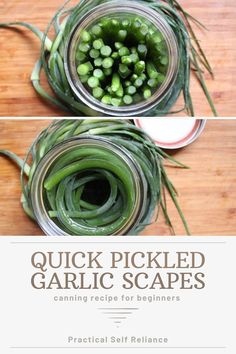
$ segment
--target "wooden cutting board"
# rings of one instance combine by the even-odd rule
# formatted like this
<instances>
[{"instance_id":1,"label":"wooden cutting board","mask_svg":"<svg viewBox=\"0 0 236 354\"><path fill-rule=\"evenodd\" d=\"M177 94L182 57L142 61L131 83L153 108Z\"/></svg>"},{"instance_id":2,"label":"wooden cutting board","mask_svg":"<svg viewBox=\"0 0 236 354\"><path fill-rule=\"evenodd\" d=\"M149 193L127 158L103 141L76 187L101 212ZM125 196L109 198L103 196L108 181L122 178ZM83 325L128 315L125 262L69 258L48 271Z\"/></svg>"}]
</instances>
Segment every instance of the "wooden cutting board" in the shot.
<instances>
[{"instance_id":1,"label":"wooden cutting board","mask_svg":"<svg viewBox=\"0 0 236 354\"><path fill-rule=\"evenodd\" d=\"M206 75L208 86L220 116L236 116L236 102L235 98L236 88L236 20L236 0L230 0L179 0L183 7L207 26L209 31L204 31L196 27L197 34L215 72L215 81ZM9 30L0 29L0 46L1 50L0 61L0 116L60 116L65 114L54 107L42 101L34 91L30 82L31 71L39 55L40 44L37 38L27 30L18 28ZM62 4L63 0L38 1L26 0L0 0L0 22L13 21L24 21L34 24L44 31L48 23L57 9ZM211 116L211 112L204 96L196 80L193 77L191 89L197 116ZM181 99L175 108L183 107ZM72 4L79 2L73 0Z\"/></svg>"},{"instance_id":2,"label":"wooden cutting board","mask_svg":"<svg viewBox=\"0 0 236 354\"><path fill-rule=\"evenodd\" d=\"M179 201L188 222L192 235L211 236L236 235L236 120L213 120L207 122L205 131L197 141L191 145L174 153L175 157L185 164L191 166L189 170L168 167L167 171L179 193ZM24 214L20 204L20 193L19 170L8 160L0 156L0 235L41 235L42 233L35 223ZM49 124L48 120L15 121L11 120L0 120L0 149L8 149L24 157L30 145L39 132ZM157 221L145 229L143 235L169 235L169 229L165 224L162 216ZM184 234L184 230L176 211L171 202L169 202L169 212L178 236Z\"/></svg>"}]
</instances>

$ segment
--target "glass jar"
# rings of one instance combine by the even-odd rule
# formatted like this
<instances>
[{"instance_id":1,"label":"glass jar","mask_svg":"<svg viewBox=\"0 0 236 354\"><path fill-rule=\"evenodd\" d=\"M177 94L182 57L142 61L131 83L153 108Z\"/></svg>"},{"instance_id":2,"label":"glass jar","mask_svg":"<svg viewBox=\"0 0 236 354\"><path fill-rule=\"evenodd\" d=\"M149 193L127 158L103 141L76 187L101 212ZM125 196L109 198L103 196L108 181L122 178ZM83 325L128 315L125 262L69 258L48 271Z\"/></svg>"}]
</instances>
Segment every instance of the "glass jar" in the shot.
<instances>
[{"instance_id":1,"label":"glass jar","mask_svg":"<svg viewBox=\"0 0 236 354\"><path fill-rule=\"evenodd\" d=\"M95 111L100 112L104 115L124 117L143 115L150 110L157 106L166 96L171 90L175 82L178 73L179 63L179 52L176 37L170 26L164 18L157 12L149 7L134 1L118 1L114 0L97 6L85 14L77 23L71 32L66 45L64 60L65 70L68 81L76 97L85 104ZM125 16L139 16L152 24L162 34L167 49L168 57L168 66L164 81L153 93L150 98L134 104L123 106L114 107L103 103L97 99L94 98L81 81L77 72L76 57L76 50L81 37L81 33L92 25L96 23L103 18L112 18L113 16L118 17L125 18Z\"/></svg>"},{"instance_id":2,"label":"glass jar","mask_svg":"<svg viewBox=\"0 0 236 354\"><path fill-rule=\"evenodd\" d=\"M71 154L77 149L90 148L95 148L99 150L112 152L113 156L122 161L124 168L131 174L132 178L133 202L131 211L127 218L122 221L122 225L111 235L123 235L132 234L132 230L142 221L142 218L147 207L147 183L141 168L131 155L128 150L113 143L104 138L100 137L83 136L69 139L55 146L43 157L38 165L33 177L30 192L30 202L36 219L39 225L47 236L68 236L72 234L66 230L60 220L51 218L49 214L49 204L46 197L45 182L55 164L68 153ZM86 173L88 176L94 174L94 169L88 170L87 168Z\"/></svg>"}]
</instances>

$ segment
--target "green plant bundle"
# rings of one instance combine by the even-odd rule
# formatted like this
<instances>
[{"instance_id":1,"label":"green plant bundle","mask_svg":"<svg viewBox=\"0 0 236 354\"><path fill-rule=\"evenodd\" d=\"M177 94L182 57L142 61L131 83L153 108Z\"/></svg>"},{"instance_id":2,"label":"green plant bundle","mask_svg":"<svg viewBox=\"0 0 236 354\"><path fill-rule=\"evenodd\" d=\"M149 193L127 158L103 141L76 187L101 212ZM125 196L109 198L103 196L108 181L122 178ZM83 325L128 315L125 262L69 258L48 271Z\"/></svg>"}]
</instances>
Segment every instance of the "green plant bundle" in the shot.
<instances>
[{"instance_id":1,"label":"green plant bundle","mask_svg":"<svg viewBox=\"0 0 236 354\"><path fill-rule=\"evenodd\" d=\"M82 31L76 52L76 60L78 76L85 87L94 97L106 105L121 106L136 104L149 99L161 86L165 80L169 64L169 58L167 45L161 32L149 21L141 16L126 14L118 14L110 18L106 16L95 22L88 28Z\"/></svg>"},{"instance_id":2,"label":"green plant bundle","mask_svg":"<svg viewBox=\"0 0 236 354\"><path fill-rule=\"evenodd\" d=\"M130 173L124 163L109 151L89 147L81 148L77 147L73 151L67 152L55 161L44 182L44 192L49 217L56 222L71 235L112 235L128 217L134 202L134 194ZM176 190L169 179L164 166L164 161L171 162L175 167L187 168L182 164L178 162L155 145L146 133L129 121L100 118L101 119L73 120L62 120L54 122L36 138L23 161L13 153L5 150L0 150L0 154L8 157L16 163L21 168L22 204L25 211L31 218L36 219L32 206L32 181L39 171L37 169L45 155L61 143L70 141L74 137L91 137L105 140L117 147L125 150L131 158L139 167L146 182L146 192L141 198L145 206L138 224L130 233L137 234L153 220L155 210L162 210L167 223L173 232L172 224L168 214L166 202L166 191L170 196L177 208L188 235L189 230L183 214L178 203ZM92 192L86 196L86 188L93 182L100 182L106 180L108 184L107 193L104 201L99 202L99 194L103 188L93 187Z\"/></svg>"},{"instance_id":3,"label":"green plant bundle","mask_svg":"<svg viewBox=\"0 0 236 354\"><path fill-rule=\"evenodd\" d=\"M82 17L90 10L103 3L117 1L115 0L82 0L74 7L68 8L69 0L56 13L53 17L44 33L34 26L28 23L20 22L1 23L0 27L17 26L23 26L34 32L39 38L41 42L41 52L40 57L36 64L31 77L32 83L36 91L45 99L56 105L65 111L72 112L76 115L81 116L98 116L101 114L87 107L82 101L75 97L67 80L64 67L64 50L71 32L78 21ZM190 80L191 72L196 76L204 92L211 107L213 114L217 116L217 113L204 80L204 69L213 76L213 72L192 27L193 23L203 27L200 23L185 11L176 0L130 0L149 7L159 13L168 23L175 33L179 48L180 58L178 76L173 87L159 104L144 113L147 116L160 116L172 113L175 113L172 108L182 92L185 104L183 110L185 109L189 115L194 116L194 110L190 90ZM42 68L46 74L48 81L57 98L50 96L41 85L40 80ZM52 27L55 31L55 35L52 41L49 37L49 32ZM129 93L125 99L126 104L130 104L131 98ZM95 88L97 80L90 80L90 84ZM102 91L95 89L95 96L100 95ZM146 91L145 95L150 95L150 90ZM119 96L114 102L118 103ZM116 78L114 78L114 86L116 82ZM99 76L101 73L96 72ZM94 51L92 55L96 55Z\"/></svg>"}]
</instances>

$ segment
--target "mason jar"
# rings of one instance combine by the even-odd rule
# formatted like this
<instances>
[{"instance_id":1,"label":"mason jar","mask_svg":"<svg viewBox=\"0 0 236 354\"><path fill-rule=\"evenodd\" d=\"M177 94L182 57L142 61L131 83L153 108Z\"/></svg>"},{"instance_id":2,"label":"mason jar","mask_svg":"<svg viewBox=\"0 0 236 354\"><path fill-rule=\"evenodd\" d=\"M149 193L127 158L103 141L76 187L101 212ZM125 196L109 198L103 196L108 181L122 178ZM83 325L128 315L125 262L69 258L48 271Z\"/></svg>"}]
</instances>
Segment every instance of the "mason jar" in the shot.
<instances>
[{"instance_id":1,"label":"mason jar","mask_svg":"<svg viewBox=\"0 0 236 354\"><path fill-rule=\"evenodd\" d=\"M99 150L112 152L112 154L122 162L129 173L132 177L133 203L131 212L122 222L120 226L112 235L121 235L133 234L132 231L135 227L141 223L147 206L147 202L148 198L147 193L147 183L141 168L139 164L134 159L127 149L119 146L102 137L82 136L84 137L75 137L67 140L55 146L41 159L33 176L30 192L30 203L34 213L37 222L46 235L51 236L78 236L71 233L60 221L60 220L50 217L49 212L50 207L47 199L45 187L45 182L50 173L53 166L67 154L72 154L76 149L93 148L99 149ZM87 176L95 174L93 169L89 169L85 171ZM77 235L81 237L86 235Z\"/></svg>"},{"instance_id":2,"label":"mason jar","mask_svg":"<svg viewBox=\"0 0 236 354\"><path fill-rule=\"evenodd\" d=\"M71 32L66 45L64 59L65 70L68 81L73 92L76 98L95 111L105 115L111 116L128 117L141 115L145 115L148 111L159 105L162 101L171 91L178 75L179 63L179 51L176 37L172 29L168 23L158 12L143 4L135 1L119 1L115 0L107 3L105 2L95 7L91 10L85 13L76 24ZM153 93L150 98L146 99L134 104L123 106L114 107L103 103L97 99L96 100L81 81L77 72L76 57L76 50L81 39L81 33L104 18L124 18L127 16L137 16L152 24L161 34L164 39L168 55L168 66L164 81Z\"/></svg>"}]
</instances>

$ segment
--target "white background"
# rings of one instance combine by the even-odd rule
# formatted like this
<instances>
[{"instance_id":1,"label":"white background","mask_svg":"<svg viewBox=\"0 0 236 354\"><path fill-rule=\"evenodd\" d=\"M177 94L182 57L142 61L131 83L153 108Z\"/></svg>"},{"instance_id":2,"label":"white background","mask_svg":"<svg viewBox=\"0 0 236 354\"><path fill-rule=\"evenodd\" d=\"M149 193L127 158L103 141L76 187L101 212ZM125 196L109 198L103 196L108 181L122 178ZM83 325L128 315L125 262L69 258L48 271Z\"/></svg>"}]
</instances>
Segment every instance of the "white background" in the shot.
<instances>
[{"instance_id":1,"label":"white background","mask_svg":"<svg viewBox=\"0 0 236 354\"><path fill-rule=\"evenodd\" d=\"M235 333L235 266L236 238L231 237L185 238L153 237L79 238L58 238L0 237L0 259L1 285L0 298L1 328L0 353L8 354L17 353L22 354L79 353L88 354L148 353L185 354L196 353L236 354ZM110 251L168 251L172 252L181 251L203 252L206 257L206 264L203 269L206 275L206 288L202 290L128 290L121 289L119 282L122 270L116 272L117 279L115 289L110 291L74 290L69 291L59 290L34 290L31 285L31 275L37 271L31 266L31 255L37 251L85 251L104 251L104 271L109 271L109 259L108 255ZM134 301L125 303L104 303L56 302L52 300L55 295L76 295L101 295L106 294L120 297L124 294L130 296L143 295L180 296L181 302L170 302L138 303ZM134 345L129 343L113 344L68 344L68 336L80 337L131 336L168 337L168 344L144 344ZM140 308L130 314L118 325L100 310L101 307L125 307ZM151 277L158 270L145 270Z\"/></svg>"}]
</instances>

